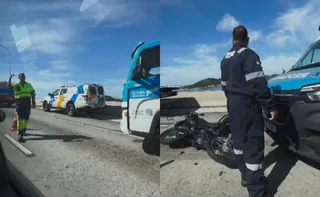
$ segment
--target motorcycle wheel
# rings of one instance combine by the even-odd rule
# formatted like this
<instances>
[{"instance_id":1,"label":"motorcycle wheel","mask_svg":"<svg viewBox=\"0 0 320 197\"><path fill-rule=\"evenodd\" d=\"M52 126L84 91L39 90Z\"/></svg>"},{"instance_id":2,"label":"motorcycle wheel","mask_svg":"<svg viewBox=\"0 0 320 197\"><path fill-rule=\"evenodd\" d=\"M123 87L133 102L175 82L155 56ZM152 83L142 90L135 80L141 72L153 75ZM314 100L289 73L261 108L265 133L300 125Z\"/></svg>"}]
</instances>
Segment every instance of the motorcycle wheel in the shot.
<instances>
[{"instance_id":1,"label":"motorcycle wheel","mask_svg":"<svg viewBox=\"0 0 320 197\"><path fill-rule=\"evenodd\" d=\"M235 159L235 155L233 151L232 147L227 147L227 150L224 150L223 147L224 142L228 139L228 136L218 136L216 137L211 137L206 143L206 151L209 156L215 161L220 164L224 165L229 168L234 169L238 168L238 166Z\"/></svg>"},{"instance_id":2,"label":"motorcycle wheel","mask_svg":"<svg viewBox=\"0 0 320 197\"><path fill-rule=\"evenodd\" d=\"M184 128L178 127L180 128L171 128L166 130L160 134L160 143L164 145L169 145L179 143L185 140L189 131L185 128Z\"/></svg>"}]
</instances>

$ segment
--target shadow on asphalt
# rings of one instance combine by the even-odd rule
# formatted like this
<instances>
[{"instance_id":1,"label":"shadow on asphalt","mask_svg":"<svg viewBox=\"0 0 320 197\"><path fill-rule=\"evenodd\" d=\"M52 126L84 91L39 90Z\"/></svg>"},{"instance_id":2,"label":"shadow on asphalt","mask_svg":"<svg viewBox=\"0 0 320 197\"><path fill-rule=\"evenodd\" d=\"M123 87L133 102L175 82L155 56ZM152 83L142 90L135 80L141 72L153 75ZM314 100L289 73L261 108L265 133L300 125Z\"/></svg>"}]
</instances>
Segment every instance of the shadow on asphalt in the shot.
<instances>
[{"instance_id":1,"label":"shadow on asphalt","mask_svg":"<svg viewBox=\"0 0 320 197\"><path fill-rule=\"evenodd\" d=\"M264 161L265 163L265 168L267 168L273 164L274 162L275 164L272 170L268 176L268 181L267 188L270 193L274 195L277 193L279 187L289 174L291 170L296 164L299 160L300 161L316 169L320 170L320 164L316 162L300 156L296 154L289 150L279 147L276 148L267 155L266 156Z\"/></svg>"},{"instance_id":2,"label":"shadow on asphalt","mask_svg":"<svg viewBox=\"0 0 320 197\"><path fill-rule=\"evenodd\" d=\"M160 156L160 142L159 144L160 139L159 136L153 136L151 137L145 137L142 142L142 148L146 154L157 156Z\"/></svg>"},{"instance_id":3,"label":"shadow on asphalt","mask_svg":"<svg viewBox=\"0 0 320 197\"><path fill-rule=\"evenodd\" d=\"M48 140L62 140L64 142L80 142L84 140L93 139L93 138L81 135L55 135L37 134L28 134L27 132L27 134L22 142L31 141ZM30 137L30 136L37 137L35 138Z\"/></svg>"},{"instance_id":4,"label":"shadow on asphalt","mask_svg":"<svg viewBox=\"0 0 320 197\"><path fill-rule=\"evenodd\" d=\"M296 164L298 160L299 160L297 155L290 151L285 149L278 146L277 148L276 148L266 155L264 162L265 164L265 168L267 168L270 166L275 163L275 164L272 170L268 176L268 180L267 189L273 196L277 193L279 187L289 174L291 170Z\"/></svg>"}]
</instances>

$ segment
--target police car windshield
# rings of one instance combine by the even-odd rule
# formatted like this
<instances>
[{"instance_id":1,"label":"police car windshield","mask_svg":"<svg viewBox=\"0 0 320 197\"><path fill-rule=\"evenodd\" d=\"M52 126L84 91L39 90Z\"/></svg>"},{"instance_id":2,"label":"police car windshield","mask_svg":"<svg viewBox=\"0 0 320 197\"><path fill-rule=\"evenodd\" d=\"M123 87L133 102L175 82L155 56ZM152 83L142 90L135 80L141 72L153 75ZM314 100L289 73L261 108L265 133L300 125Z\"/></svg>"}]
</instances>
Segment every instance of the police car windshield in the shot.
<instances>
[{"instance_id":1,"label":"police car windshield","mask_svg":"<svg viewBox=\"0 0 320 197\"><path fill-rule=\"evenodd\" d=\"M298 70L305 69L313 67L319 67L320 65L320 40L317 41L308 47L308 48L303 54L292 68L291 70Z\"/></svg>"}]
</instances>

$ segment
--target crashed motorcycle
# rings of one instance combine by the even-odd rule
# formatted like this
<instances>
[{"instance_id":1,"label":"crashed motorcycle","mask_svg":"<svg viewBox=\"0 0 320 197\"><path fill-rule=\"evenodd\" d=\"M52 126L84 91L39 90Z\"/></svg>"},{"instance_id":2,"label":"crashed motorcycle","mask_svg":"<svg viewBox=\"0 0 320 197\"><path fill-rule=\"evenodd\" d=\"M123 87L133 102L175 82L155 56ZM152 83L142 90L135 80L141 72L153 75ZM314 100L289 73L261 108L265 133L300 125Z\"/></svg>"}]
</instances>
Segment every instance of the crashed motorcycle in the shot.
<instances>
[{"instance_id":1,"label":"crashed motorcycle","mask_svg":"<svg viewBox=\"0 0 320 197\"><path fill-rule=\"evenodd\" d=\"M174 146L186 144L189 144L199 150L205 150L210 157L217 162L226 166L230 168L237 168L235 157L233 150L233 142L231 138L229 123L229 115L224 115L217 123L211 123L202 118L205 114L199 114L195 112L191 112L185 116L185 120L182 120L175 123L174 127L170 128L166 130L160 134L160 143L166 145Z\"/></svg>"}]
</instances>

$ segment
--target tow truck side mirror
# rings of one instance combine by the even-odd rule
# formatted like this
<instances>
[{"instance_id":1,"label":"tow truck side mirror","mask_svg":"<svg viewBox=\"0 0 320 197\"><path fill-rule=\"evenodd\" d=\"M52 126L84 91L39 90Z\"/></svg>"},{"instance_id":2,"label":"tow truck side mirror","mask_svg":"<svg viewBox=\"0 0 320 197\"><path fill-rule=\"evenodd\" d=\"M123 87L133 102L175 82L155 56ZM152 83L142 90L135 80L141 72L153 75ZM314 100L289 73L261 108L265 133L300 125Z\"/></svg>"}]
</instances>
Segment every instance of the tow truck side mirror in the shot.
<instances>
[{"instance_id":1,"label":"tow truck side mirror","mask_svg":"<svg viewBox=\"0 0 320 197\"><path fill-rule=\"evenodd\" d=\"M52 93L48 93L48 96L52 96Z\"/></svg>"}]
</instances>

